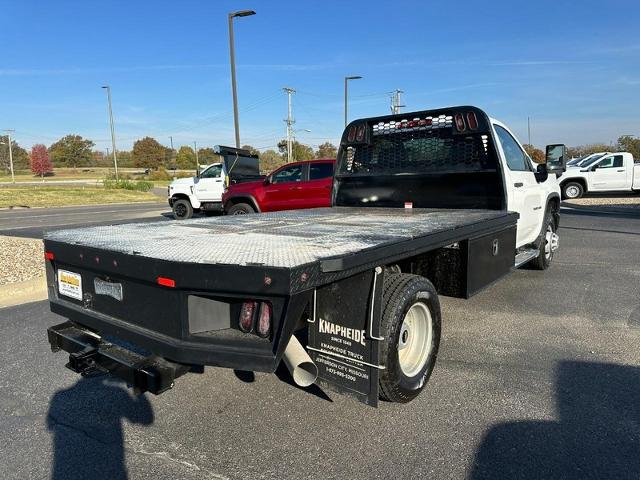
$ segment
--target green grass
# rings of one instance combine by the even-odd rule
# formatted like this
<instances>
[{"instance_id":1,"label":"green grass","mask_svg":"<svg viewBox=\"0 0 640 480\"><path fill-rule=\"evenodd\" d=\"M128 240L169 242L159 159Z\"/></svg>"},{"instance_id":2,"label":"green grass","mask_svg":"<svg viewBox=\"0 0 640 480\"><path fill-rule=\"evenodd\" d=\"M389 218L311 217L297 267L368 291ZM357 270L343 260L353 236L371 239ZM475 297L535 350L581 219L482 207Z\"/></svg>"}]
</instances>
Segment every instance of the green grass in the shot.
<instances>
[{"instance_id":1,"label":"green grass","mask_svg":"<svg viewBox=\"0 0 640 480\"><path fill-rule=\"evenodd\" d=\"M48 207L71 206L117 203L157 202L163 200L149 192L121 189L107 189L97 186L17 186L13 187L0 187L0 208L21 206L36 207Z\"/></svg>"}]
</instances>

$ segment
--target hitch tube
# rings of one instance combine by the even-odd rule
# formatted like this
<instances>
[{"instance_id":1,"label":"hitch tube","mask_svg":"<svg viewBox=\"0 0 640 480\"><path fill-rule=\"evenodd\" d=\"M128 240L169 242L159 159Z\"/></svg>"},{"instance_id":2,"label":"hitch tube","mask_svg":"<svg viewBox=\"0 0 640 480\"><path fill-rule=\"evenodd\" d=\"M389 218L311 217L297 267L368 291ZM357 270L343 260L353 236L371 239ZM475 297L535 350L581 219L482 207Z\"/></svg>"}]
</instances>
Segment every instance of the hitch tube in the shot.
<instances>
[{"instance_id":1,"label":"hitch tube","mask_svg":"<svg viewBox=\"0 0 640 480\"><path fill-rule=\"evenodd\" d=\"M284 352L283 359L296 384L302 387L307 387L313 384L316 380L318 375L318 371L317 367L297 338L293 334Z\"/></svg>"}]
</instances>

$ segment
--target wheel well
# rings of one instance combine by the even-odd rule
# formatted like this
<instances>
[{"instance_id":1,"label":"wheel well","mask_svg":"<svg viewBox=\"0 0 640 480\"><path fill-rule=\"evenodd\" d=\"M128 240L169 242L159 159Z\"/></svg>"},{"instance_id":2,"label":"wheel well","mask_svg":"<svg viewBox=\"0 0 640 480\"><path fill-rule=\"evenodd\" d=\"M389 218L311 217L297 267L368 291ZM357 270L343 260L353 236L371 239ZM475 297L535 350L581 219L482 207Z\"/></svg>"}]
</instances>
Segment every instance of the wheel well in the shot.
<instances>
[{"instance_id":1,"label":"wheel well","mask_svg":"<svg viewBox=\"0 0 640 480\"><path fill-rule=\"evenodd\" d=\"M186 200L190 202L188 203L191 203L189 198L188 195L182 193L173 194L171 198L175 200Z\"/></svg>"},{"instance_id":2,"label":"wheel well","mask_svg":"<svg viewBox=\"0 0 640 480\"><path fill-rule=\"evenodd\" d=\"M224 206L224 212L228 211L231 207L240 203L246 203L250 205L255 211L259 211L253 199L249 197L233 197L228 199Z\"/></svg>"},{"instance_id":3,"label":"wheel well","mask_svg":"<svg viewBox=\"0 0 640 480\"><path fill-rule=\"evenodd\" d=\"M572 179L567 179L561 182L560 186L561 190L567 183L571 183L571 182L580 184L583 188L583 191L586 192L587 190L587 185L585 180L581 178L570 178Z\"/></svg>"}]
</instances>

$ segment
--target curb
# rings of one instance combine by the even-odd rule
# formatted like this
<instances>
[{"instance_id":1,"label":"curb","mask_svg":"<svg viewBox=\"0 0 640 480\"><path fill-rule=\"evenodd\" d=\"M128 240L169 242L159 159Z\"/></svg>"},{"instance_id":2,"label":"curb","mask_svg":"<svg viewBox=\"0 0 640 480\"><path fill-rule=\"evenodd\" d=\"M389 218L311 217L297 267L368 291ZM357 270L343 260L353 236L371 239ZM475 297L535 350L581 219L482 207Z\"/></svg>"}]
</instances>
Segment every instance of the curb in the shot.
<instances>
[{"instance_id":1,"label":"curb","mask_svg":"<svg viewBox=\"0 0 640 480\"><path fill-rule=\"evenodd\" d=\"M0 286L0 308L8 307L45 299L47 298L47 285L45 276L41 276L29 280Z\"/></svg>"},{"instance_id":2,"label":"curb","mask_svg":"<svg viewBox=\"0 0 640 480\"><path fill-rule=\"evenodd\" d=\"M604 205L600 206L596 205L579 205L568 203L569 202L561 202L561 207L575 210L580 211L598 213L620 213L636 217L634 216L640 217L640 207L612 207Z\"/></svg>"}]
</instances>

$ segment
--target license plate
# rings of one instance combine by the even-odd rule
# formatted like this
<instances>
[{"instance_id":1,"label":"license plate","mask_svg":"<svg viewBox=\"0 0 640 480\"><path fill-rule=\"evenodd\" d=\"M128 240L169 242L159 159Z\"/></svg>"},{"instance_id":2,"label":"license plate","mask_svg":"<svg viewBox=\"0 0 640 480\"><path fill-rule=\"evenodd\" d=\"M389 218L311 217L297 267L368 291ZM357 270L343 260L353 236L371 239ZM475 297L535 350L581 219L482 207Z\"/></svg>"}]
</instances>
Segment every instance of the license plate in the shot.
<instances>
[{"instance_id":1,"label":"license plate","mask_svg":"<svg viewBox=\"0 0 640 480\"><path fill-rule=\"evenodd\" d=\"M80 274L64 270L58 269L58 290L59 294L73 298L81 301L83 297L82 288L82 278Z\"/></svg>"},{"instance_id":2,"label":"license plate","mask_svg":"<svg viewBox=\"0 0 640 480\"><path fill-rule=\"evenodd\" d=\"M123 301L123 293L122 284L114 282L109 282L95 277L94 282L94 290L97 295L104 295L109 296L119 301Z\"/></svg>"}]
</instances>

